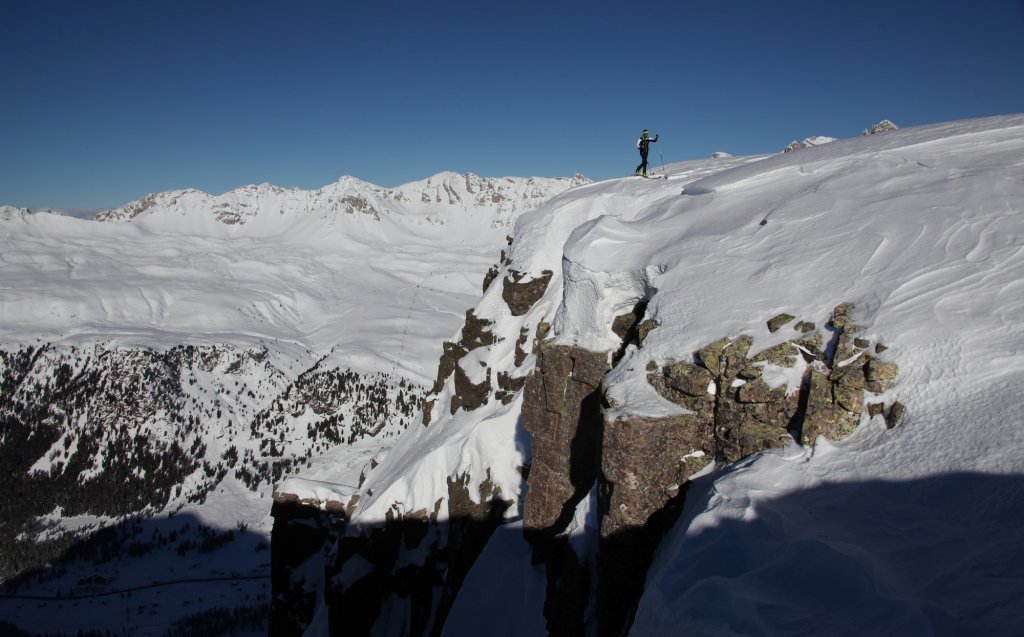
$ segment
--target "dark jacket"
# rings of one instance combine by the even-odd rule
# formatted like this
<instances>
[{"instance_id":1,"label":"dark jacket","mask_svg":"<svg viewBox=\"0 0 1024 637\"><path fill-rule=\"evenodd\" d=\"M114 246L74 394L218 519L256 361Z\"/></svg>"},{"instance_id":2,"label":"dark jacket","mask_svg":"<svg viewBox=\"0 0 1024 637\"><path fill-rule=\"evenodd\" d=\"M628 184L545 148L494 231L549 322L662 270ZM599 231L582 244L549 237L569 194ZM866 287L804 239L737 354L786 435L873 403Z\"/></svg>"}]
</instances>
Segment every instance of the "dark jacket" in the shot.
<instances>
[{"instance_id":1,"label":"dark jacket","mask_svg":"<svg viewBox=\"0 0 1024 637\"><path fill-rule=\"evenodd\" d=\"M646 137L646 138L641 136L638 140L637 147L642 155L647 156L649 149L649 143L658 141L658 134L654 138Z\"/></svg>"}]
</instances>

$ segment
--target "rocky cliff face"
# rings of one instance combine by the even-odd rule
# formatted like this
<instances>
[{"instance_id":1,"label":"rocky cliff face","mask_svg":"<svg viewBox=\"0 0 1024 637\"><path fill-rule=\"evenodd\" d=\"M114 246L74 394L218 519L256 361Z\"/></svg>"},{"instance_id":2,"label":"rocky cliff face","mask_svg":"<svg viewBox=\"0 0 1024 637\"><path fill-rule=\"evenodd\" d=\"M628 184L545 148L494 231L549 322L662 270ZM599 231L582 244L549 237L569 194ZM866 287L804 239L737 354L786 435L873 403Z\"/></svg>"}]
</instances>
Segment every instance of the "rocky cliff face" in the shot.
<instances>
[{"instance_id":1,"label":"rocky cliff face","mask_svg":"<svg viewBox=\"0 0 1024 637\"><path fill-rule=\"evenodd\" d=\"M818 436L841 441L864 419L880 414L894 427L904 410L897 402L886 406L881 397L893 384L899 368L881 358L886 346L860 338L852 303L837 305L823 327L784 313L765 321L775 343L761 350L751 335L724 336L679 359L647 364L647 382L660 396L681 408L680 415L652 418L625 412L605 397L604 379L628 347L641 350L645 339L662 325L647 317L643 301L631 312L619 316L607 328L623 340L619 347L600 352L554 342L548 324L524 325L514 344L511 368L493 370L488 364L480 375L471 379L464 366L481 367L485 355L504 341L492 322L469 310L459 340L445 343L432 395L426 399L422 426L431 427L438 407L448 414L474 411L521 394L521 423L532 444L529 465L523 468L525 493L521 506L524 533L548 579L544 612L551 635L621 634L629 627L650 564L661 537L679 516L690 478L714 463L733 463L765 449L798 444L813 445ZM488 480L465 474L449 480L448 492L430 509L407 511L397 502L382 523L338 534L327 573L326 606L331 610L331 624L366 632L383 624L387 611L413 618L395 634L437 635L466 574L513 499ZM510 270L505 262L500 294L509 315L525 317L546 292L550 272L531 277ZM600 521L596 553L582 556L566 537L582 503L593 496ZM515 374L529 360L533 363L526 377ZM437 516L443 504L448 508L448 519ZM490 275L485 290L498 278Z\"/></svg>"}]
</instances>

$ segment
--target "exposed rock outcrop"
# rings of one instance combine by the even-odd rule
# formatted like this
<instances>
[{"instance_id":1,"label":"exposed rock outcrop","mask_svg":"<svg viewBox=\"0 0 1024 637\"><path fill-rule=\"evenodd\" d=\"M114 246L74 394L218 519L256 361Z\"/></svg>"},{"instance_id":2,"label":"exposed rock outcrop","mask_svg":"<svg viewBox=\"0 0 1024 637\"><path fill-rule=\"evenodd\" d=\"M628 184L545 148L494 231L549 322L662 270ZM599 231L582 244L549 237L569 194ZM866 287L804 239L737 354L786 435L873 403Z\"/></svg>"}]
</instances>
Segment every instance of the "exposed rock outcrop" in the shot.
<instances>
[{"instance_id":1,"label":"exposed rock outcrop","mask_svg":"<svg viewBox=\"0 0 1024 637\"><path fill-rule=\"evenodd\" d=\"M455 414L460 408L468 411L472 411L488 403L492 388L490 379L491 369L487 368L485 381L478 383L473 383L460 364L456 363L454 374L454 384L455 392L451 399L450 406L450 413Z\"/></svg>"},{"instance_id":2,"label":"exposed rock outcrop","mask_svg":"<svg viewBox=\"0 0 1024 637\"><path fill-rule=\"evenodd\" d=\"M442 391L448 379L454 376L454 384L455 392L449 405L450 413L454 415L460 408L471 411L487 403L492 392L491 371L488 367L483 381L475 383L461 366L459 361L473 350L494 344L498 339L489 328L494 322L476 316L473 309L466 311L466 318L461 334L461 338L456 344L445 340L432 393L436 394ZM423 425L429 425L430 417L435 401L425 399L424 405Z\"/></svg>"},{"instance_id":3,"label":"exposed rock outcrop","mask_svg":"<svg viewBox=\"0 0 1024 637\"><path fill-rule=\"evenodd\" d=\"M600 539L597 560L597 635L620 635L627 624L630 612L642 594L644 579L660 539L677 517L685 485L690 476L705 464L711 432L698 416L689 414L663 419L623 418L606 422L602 448L600 489L601 503Z\"/></svg>"},{"instance_id":4,"label":"exposed rock outcrop","mask_svg":"<svg viewBox=\"0 0 1024 637\"><path fill-rule=\"evenodd\" d=\"M609 369L607 352L594 352L572 346L541 344L537 353L537 366L526 380L522 417L523 428L532 435L532 460L528 482L529 493L524 506L524 526L527 530L557 533L564 529L579 502L590 489L596 478L602 421L600 410L601 402L600 381Z\"/></svg>"},{"instance_id":5,"label":"exposed rock outcrop","mask_svg":"<svg viewBox=\"0 0 1024 637\"><path fill-rule=\"evenodd\" d=\"M835 138L824 136L813 136L805 139L801 142L794 140L782 150L786 153L811 147L831 143L839 141Z\"/></svg>"},{"instance_id":6,"label":"exposed rock outcrop","mask_svg":"<svg viewBox=\"0 0 1024 637\"><path fill-rule=\"evenodd\" d=\"M888 119L884 119L870 128L863 131L863 135L870 135L882 133L898 129L899 127L889 120Z\"/></svg>"},{"instance_id":7,"label":"exposed rock outcrop","mask_svg":"<svg viewBox=\"0 0 1024 637\"><path fill-rule=\"evenodd\" d=\"M590 584L589 568L576 554L562 533L572 519L578 505L585 498L597 479L602 429L600 381L609 369L607 352L596 352L576 347L541 342L534 347L537 358L535 369L526 379L522 415L523 428L532 435L532 459L527 482L528 487L524 507L524 532L534 547L534 562L545 564L547 579L547 594L544 612L550 634L583 635L584 613L589 598Z\"/></svg>"},{"instance_id":8,"label":"exposed rock outcrop","mask_svg":"<svg viewBox=\"0 0 1024 637\"><path fill-rule=\"evenodd\" d=\"M503 286L502 297L508 306L513 316L522 316L543 296L553 275L552 271L544 270L541 275L528 281L523 281L526 275L511 269L509 276L503 280Z\"/></svg>"},{"instance_id":9,"label":"exposed rock outcrop","mask_svg":"<svg viewBox=\"0 0 1024 637\"><path fill-rule=\"evenodd\" d=\"M852 321L853 304L842 304L834 310L827 329L834 335L828 348L812 323L801 321L794 325L795 337L751 355L754 341L749 335L722 338L693 352L692 359L648 366L648 381L659 394L688 411L684 415L653 419L621 415L605 421L602 441L600 491L601 495L600 545L597 566L598 635L618 635L628 627L633 605L642 592L644 577L660 538L677 517L689 478L712 461L731 463L760 451L800 441L811 445L819 435L838 441L852 433L864 413L865 393L886 391L899 371L894 364L883 362L867 353L872 343L854 336L863 330ZM773 334L797 318L783 313L767 322ZM792 386L767 381L765 371L773 370L772 378L803 378ZM895 423L903 414L903 406L896 402L886 420ZM877 413L881 414L885 406L878 402Z\"/></svg>"},{"instance_id":10,"label":"exposed rock outcrop","mask_svg":"<svg viewBox=\"0 0 1024 637\"><path fill-rule=\"evenodd\" d=\"M834 335L832 344L824 348L821 332L813 332L813 323L800 321L793 327L801 336L766 349L748 358L754 339L745 335L733 339L725 338L707 345L694 353L694 362L685 361L667 364L648 373L648 380L661 395L695 414L697 419L713 431L713 457L718 461L733 462L750 454L795 440L811 445L820 434L832 440L841 440L850 434L859 423L865 407L865 393L881 394L890 388L899 370L895 364L884 362L869 353L871 341L854 336L863 330L851 320L853 305L846 303L836 307L827 327ZM799 386L771 385L762 378L765 369L794 370L799 363L806 364ZM769 331L776 332L796 317L781 314L768 322Z\"/></svg>"}]
</instances>

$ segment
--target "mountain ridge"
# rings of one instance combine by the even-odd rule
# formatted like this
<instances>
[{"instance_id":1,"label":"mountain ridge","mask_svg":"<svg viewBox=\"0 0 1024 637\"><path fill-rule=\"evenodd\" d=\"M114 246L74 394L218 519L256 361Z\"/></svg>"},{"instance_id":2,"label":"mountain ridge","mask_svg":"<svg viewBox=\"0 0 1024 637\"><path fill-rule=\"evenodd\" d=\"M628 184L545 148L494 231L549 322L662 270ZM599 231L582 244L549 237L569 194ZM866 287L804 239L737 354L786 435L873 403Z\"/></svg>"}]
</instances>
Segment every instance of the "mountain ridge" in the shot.
<instances>
[{"instance_id":1,"label":"mountain ridge","mask_svg":"<svg viewBox=\"0 0 1024 637\"><path fill-rule=\"evenodd\" d=\"M392 188L385 188L351 176L342 176L336 181L314 190L283 188L267 183L240 187L217 196L194 189L173 190L151 194L95 216L98 221L126 222L163 213L191 214L204 213L227 225L243 225L256 217L275 213L288 218L318 213L322 215L347 214L366 214L378 220L382 214L421 214L427 210L455 208L463 210L484 209L492 211L498 222L507 223L513 214L534 208L542 201L569 188L591 182L580 174L570 178L518 177L487 178L470 173L457 173L448 171Z\"/></svg>"}]
</instances>

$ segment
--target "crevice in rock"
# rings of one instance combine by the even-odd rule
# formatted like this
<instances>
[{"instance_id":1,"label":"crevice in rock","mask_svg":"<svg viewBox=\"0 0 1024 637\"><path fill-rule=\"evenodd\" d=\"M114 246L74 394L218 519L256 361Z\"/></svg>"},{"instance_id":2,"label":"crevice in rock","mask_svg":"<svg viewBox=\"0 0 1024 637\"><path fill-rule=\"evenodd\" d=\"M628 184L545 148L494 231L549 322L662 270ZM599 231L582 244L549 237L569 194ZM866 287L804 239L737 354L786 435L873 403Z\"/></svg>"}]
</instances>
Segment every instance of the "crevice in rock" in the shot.
<instances>
[{"instance_id":1,"label":"crevice in rock","mask_svg":"<svg viewBox=\"0 0 1024 637\"><path fill-rule=\"evenodd\" d=\"M613 321L612 330L620 339L621 345L612 356L612 363L613 367L621 358L630 344L640 344L639 326L649 303L648 299L640 299L630 312L617 316Z\"/></svg>"}]
</instances>

